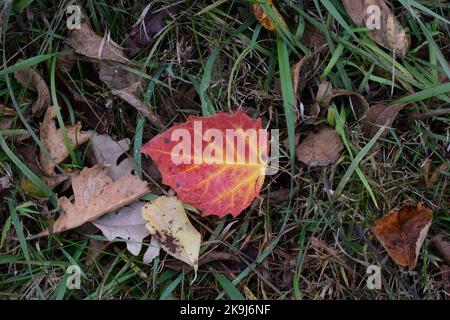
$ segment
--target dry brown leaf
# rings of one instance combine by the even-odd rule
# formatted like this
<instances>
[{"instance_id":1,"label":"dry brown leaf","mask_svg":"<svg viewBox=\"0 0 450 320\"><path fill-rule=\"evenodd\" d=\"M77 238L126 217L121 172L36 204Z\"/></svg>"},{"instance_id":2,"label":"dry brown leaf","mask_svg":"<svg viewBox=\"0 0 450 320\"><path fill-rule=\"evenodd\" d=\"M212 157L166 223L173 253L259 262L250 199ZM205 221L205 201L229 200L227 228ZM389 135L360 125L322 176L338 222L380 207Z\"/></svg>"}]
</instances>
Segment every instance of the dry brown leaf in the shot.
<instances>
[{"instance_id":1,"label":"dry brown leaf","mask_svg":"<svg viewBox=\"0 0 450 320\"><path fill-rule=\"evenodd\" d=\"M398 114L407 104L405 102L400 104L384 105L381 104L370 107L365 114L365 118L363 119L361 129L367 138L372 138L378 131L382 127L391 127ZM381 136L383 139L387 134L386 129Z\"/></svg>"},{"instance_id":2,"label":"dry brown leaf","mask_svg":"<svg viewBox=\"0 0 450 320\"><path fill-rule=\"evenodd\" d=\"M129 61L124 55L123 48L113 41L107 33L103 38L99 36L91 29L87 23L82 23L79 29L73 29L69 36L68 42L70 46L74 48L77 53L88 57L102 61L103 60L110 60L122 63L128 63Z\"/></svg>"},{"instance_id":3,"label":"dry brown leaf","mask_svg":"<svg viewBox=\"0 0 450 320\"><path fill-rule=\"evenodd\" d=\"M296 151L297 159L309 167L324 166L334 163L339 159L339 155L343 148L343 146L339 136L336 131L328 127L323 127L316 133L312 132L297 146Z\"/></svg>"},{"instance_id":4,"label":"dry brown leaf","mask_svg":"<svg viewBox=\"0 0 450 320\"><path fill-rule=\"evenodd\" d=\"M43 113L47 108L51 106L52 102L50 92L47 85L41 75L36 71L29 67L14 73L14 77L25 87L37 93L38 97L37 102L33 103L32 110L32 115L39 115ZM19 59L17 63L24 60Z\"/></svg>"},{"instance_id":5,"label":"dry brown leaf","mask_svg":"<svg viewBox=\"0 0 450 320\"><path fill-rule=\"evenodd\" d=\"M444 260L446 264L450 266L450 235L439 234L439 235L434 236L431 241L432 244L437 251L440 257Z\"/></svg>"},{"instance_id":6,"label":"dry brown leaf","mask_svg":"<svg viewBox=\"0 0 450 320\"><path fill-rule=\"evenodd\" d=\"M266 13L260 3L257 3L253 4L253 12L256 18L264 28L276 34L279 27L277 22L272 19L268 13ZM286 23L276 7L275 6L272 0L260 0L260 2L264 2L265 1L271 8L272 9L283 26L287 28L287 27Z\"/></svg>"},{"instance_id":7,"label":"dry brown leaf","mask_svg":"<svg viewBox=\"0 0 450 320\"><path fill-rule=\"evenodd\" d=\"M130 204L144 195L149 192L147 183L130 174L125 174L114 182L107 174L107 167L101 165L97 165L91 168L84 168L80 174L74 174L72 178L72 186L75 201L74 204L66 197L62 197L58 199L58 206L62 209L62 213L54 223L52 229L52 233L58 233L78 227L87 222L95 220L108 212L112 212ZM48 235L49 231L45 230L37 236L43 236Z\"/></svg>"},{"instance_id":8,"label":"dry brown leaf","mask_svg":"<svg viewBox=\"0 0 450 320\"><path fill-rule=\"evenodd\" d=\"M298 100L302 93L306 85L308 79L311 75L314 70L314 67L316 59L316 55L312 54L305 56L296 63L291 67L291 74L293 82L294 93L295 99L295 105L298 106Z\"/></svg>"},{"instance_id":9,"label":"dry brown leaf","mask_svg":"<svg viewBox=\"0 0 450 320\"><path fill-rule=\"evenodd\" d=\"M197 271L198 265L198 260L201 241L201 234L193 227L188 218L182 204L177 197L168 197L162 196L155 200L146 204L142 210L142 216L147 222L146 226L154 237L157 239L163 249L172 256L185 262L191 266Z\"/></svg>"},{"instance_id":10,"label":"dry brown leaf","mask_svg":"<svg viewBox=\"0 0 450 320\"><path fill-rule=\"evenodd\" d=\"M416 207L408 205L403 206L398 210L393 210L386 214L375 222L372 230L374 234L386 250L391 258L399 265L413 270L416 266L421 247L426 237L432 221L432 211L424 206L420 202Z\"/></svg>"},{"instance_id":11,"label":"dry brown leaf","mask_svg":"<svg viewBox=\"0 0 450 320\"><path fill-rule=\"evenodd\" d=\"M57 174L53 173L51 176L44 173L38 161L39 157L37 153L37 149L34 145L22 144L18 149L18 155L20 159L24 162L24 164L38 176L52 189L54 188L69 178L69 175L65 173ZM39 189L38 187L32 184L32 182L25 177L23 177L20 182L22 189L27 192L27 189L32 194L34 189ZM43 192L40 193L44 194Z\"/></svg>"},{"instance_id":12,"label":"dry brown leaf","mask_svg":"<svg viewBox=\"0 0 450 320\"><path fill-rule=\"evenodd\" d=\"M318 48L324 46L328 44L328 42L325 36L313 25L309 23L306 23L305 29L303 34L300 40L301 43L308 47Z\"/></svg>"},{"instance_id":13,"label":"dry brown leaf","mask_svg":"<svg viewBox=\"0 0 450 320\"><path fill-rule=\"evenodd\" d=\"M348 96L350 100L351 105L356 114L358 118L360 118L365 115L369 108L369 105L365 98L360 94L343 89L335 89L329 81L323 81L319 86L317 92L315 100L319 105L322 109L328 108L332 99L339 97Z\"/></svg>"},{"instance_id":14,"label":"dry brown leaf","mask_svg":"<svg viewBox=\"0 0 450 320\"><path fill-rule=\"evenodd\" d=\"M381 45L396 52L400 56L405 56L410 44L409 39L404 29L400 24L390 9L386 4L384 0L364 0L360 1L350 0L342 0L343 4L346 10L357 26L369 28L369 36Z\"/></svg>"},{"instance_id":15,"label":"dry brown leaf","mask_svg":"<svg viewBox=\"0 0 450 320\"><path fill-rule=\"evenodd\" d=\"M428 160L426 160L423 166L425 181L427 187L429 188L433 188L439 181L443 172L447 172L449 168L448 164L447 162L443 163L433 171L433 172L430 176L431 170L430 172L431 166L431 162Z\"/></svg>"},{"instance_id":16,"label":"dry brown leaf","mask_svg":"<svg viewBox=\"0 0 450 320\"><path fill-rule=\"evenodd\" d=\"M40 138L43 144L51 156L50 158L45 151L41 149L40 158L40 164L44 173L50 176L55 175L54 170L55 164L59 164L69 156L69 152L66 147L61 129L56 127L55 119L56 115L54 107L53 106L48 108L43 121L40 127ZM91 138L92 134L91 132L85 132L81 131L82 127L81 123L79 122L74 126L66 126L67 135L71 146L74 148L86 142Z\"/></svg>"},{"instance_id":17,"label":"dry brown leaf","mask_svg":"<svg viewBox=\"0 0 450 320\"><path fill-rule=\"evenodd\" d=\"M12 125L14 121L14 116L16 115L15 110L8 108L5 106L0 104L0 131L5 131L9 129Z\"/></svg>"},{"instance_id":18,"label":"dry brown leaf","mask_svg":"<svg viewBox=\"0 0 450 320\"><path fill-rule=\"evenodd\" d=\"M159 128L163 128L162 121L158 115L149 108L139 97L141 90L141 79L135 74L123 69L123 68L110 62L101 62L99 75L102 81L113 91L110 92L128 103L150 120L153 124Z\"/></svg>"},{"instance_id":19,"label":"dry brown leaf","mask_svg":"<svg viewBox=\"0 0 450 320\"><path fill-rule=\"evenodd\" d=\"M150 3L143 10L137 22L133 25L125 45L127 54L131 57L133 57L138 54L143 47L150 45L153 41L153 37L163 29L163 25L162 20L170 13L166 10L158 10L157 12L154 10L151 11L150 8L154 5Z\"/></svg>"}]
</instances>

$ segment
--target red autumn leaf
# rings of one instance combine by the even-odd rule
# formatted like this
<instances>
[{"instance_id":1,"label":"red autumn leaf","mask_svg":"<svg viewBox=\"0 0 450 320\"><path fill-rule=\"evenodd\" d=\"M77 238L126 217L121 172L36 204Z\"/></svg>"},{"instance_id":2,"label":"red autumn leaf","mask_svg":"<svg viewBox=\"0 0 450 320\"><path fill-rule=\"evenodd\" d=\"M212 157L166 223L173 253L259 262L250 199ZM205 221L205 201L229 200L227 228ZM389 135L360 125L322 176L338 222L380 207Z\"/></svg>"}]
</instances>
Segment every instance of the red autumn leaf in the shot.
<instances>
[{"instance_id":1,"label":"red autumn leaf","mask_svg":"<svg viewBox=\"0 0 450 320\"><path fill-rule=\"evenodd\" d=\"M178 124L161 134L155 137L142 147L142 151L150 156L158 166L163 178L162 182L175 190L180 200L197 208L202 211L204 216L215 215L221 217L230 214L236 217L258 196L263 183L268 149L268 136L265 130L261 130L261 119L254 120L238 110L233 114L219 113L209 117L189 117L188 121L182 124Z\"/></svg>"}]
</instances>

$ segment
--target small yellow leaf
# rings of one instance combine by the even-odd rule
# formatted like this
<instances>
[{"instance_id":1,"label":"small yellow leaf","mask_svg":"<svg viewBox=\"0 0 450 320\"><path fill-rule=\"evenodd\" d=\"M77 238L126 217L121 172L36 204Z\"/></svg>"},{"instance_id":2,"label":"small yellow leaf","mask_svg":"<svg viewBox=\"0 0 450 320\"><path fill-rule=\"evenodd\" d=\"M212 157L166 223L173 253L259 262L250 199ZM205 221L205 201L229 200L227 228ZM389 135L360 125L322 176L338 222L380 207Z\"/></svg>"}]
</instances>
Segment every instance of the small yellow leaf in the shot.
<instances>
[{"instance_id":1,"label":"small yellow leaf","mask_svg":"<svg viewBox=\"0 0 450 320\"><path fill-rule=\"evenodd\" d=\"M176 258L183 261L193 267L196 272L198 268L198 260L201 241L201 235L191 224L181 203L177 197L168 197L162 196L157 199L145 205L142 210L142 216L147 222L146 226L154 237L155 236L164 250L171 255Z\"/></svg>"}]
</instances>

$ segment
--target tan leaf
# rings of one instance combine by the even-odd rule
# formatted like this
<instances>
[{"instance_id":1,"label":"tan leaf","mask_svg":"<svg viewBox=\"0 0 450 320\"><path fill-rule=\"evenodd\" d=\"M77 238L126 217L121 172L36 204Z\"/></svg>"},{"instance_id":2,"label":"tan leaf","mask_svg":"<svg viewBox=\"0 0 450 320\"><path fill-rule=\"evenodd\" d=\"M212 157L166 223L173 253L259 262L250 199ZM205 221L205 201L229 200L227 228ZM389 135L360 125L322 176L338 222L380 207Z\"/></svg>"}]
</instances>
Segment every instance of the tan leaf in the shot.
<instances>
[{"instance_id":1,"label":"tan leaf","mask_svg":"<svg viewBox=\"0 0 450 320\"><path fill-rule=\"evenodd\" d=\"M51 106L52 102L50 92L47 85L41 75L36 71L29 67L21 70L14 73L14 77L25 87L37 93L38 97L37 102L33 103L32 110L33 115L39 115L44 112L47 108ZM20 59L16 62L24 61Z\"/></svg>"},{"instance_id":2,"label":"tan leaf","mask_svg":"<svg viewBox=\"0 0 450 320\"><path fill-rule=\"evenodd\" d=\"M339 136L336 131L328 127L323 127L316 133L312 132L297 146L296 151L297 159L303 163L310 167L325 166L334 163L339 159L339 155L343 148L343 146Z\"/></svg>"},{"instance_id":3,"label":"tan leaf","mask_svg":"<svg viewBox=\"0 0 450 320\"><path fill-rule=\"evenodd\" d=\"M416 266L420 250L425 239L432 221L432 211L424 206L420 202L416 207L408 205L403 206L398 210L393 210L374 222L372 230L374 234L386 250L391 258L398 264L404 267L409 267L412 271Z\"/></svg>"},{"instance_id":4,"label":"tan leaf","mask_svg":"<svg viewBox=\"0 0 450 320\"><path fill-rule=\"evenodd\" d=\"M142 216L147 222L146 226L150 231L153 236L157 239L163 249L172 256L185 262L197 270L198 266L198 260L201 241L201 234L193 227L188 218L181 202L175 197L168 197L162 196L155 200L146 204L142 210Z\"/></svg>"},{"instance_id":5,"label":"tan leaf","mask_svg":"<svg viewBox=\"0 0 450 320\"><path fill-rule=\"evenodd\" d=\"M263 7L260 3L256 3L254 4L253 5L253 12L256 18L264 28L276 34L279 27L277 21L273 20L269 14L264 11ZM274 5L272 0L261 0L258 2L266 2L271 8L273 10L279 21L283 26L287 28L285 21L281 15L278 10Z\"/></svg>"},{"instance_id":6,"label":"tan leaf","mask_svg":"<svg viewBox=\"0 0 450 320\"><path fill-rule=\"evenodd\" d=\"M123 63L128 63L129 61L124 55L123 48L113 41L107 33L104 37L101 37L94 32L87 23L82 23L79 29L73 29L69 36L68 44L74 48L77 53L98 60L111 60Z\"/></svg>"},{"instance_id":7,"label":"tan leaf","mask_svg":"<svg viewBox=\"0 0 450 320\"><path fill-rule=\"evenodd\" d=\"M399 112L408 104L403 103L402 104L382 105L381 104L372 106L368 109L362 122L361 130L365 135L369 139L373 137L378 131L382 127L391 127ZM381 136L383 139L387 134L386 129Z\"/></svg>"},{"instance_id":8,"label":"tan leaf","mask_svg":"<svg viewBox=\"0 0 450 320\"><path fill-rule=\"evenodd\" d=\"M40 138L43 144L49 152L51 157L48 157L47 153L42 149L40 153L40 164L44 173L51 176L55 174L54 171L55 164L59 164L68 157L69 153L65 145L62 130L57 128L54 118L56 117L54 106L48 108L43 121L40 127ZM81 131L82 127L81 123L79 122L74 126L66 126L67 135L71 146L74 148L86 142L91 138L92 134L91 132L85 132Z\"/></svg>"},{"instance_id":9,"label":"tan leaf","mask_svg":"<svg viewBox=\"0 0 450 320\"><path fill-rule=\"evenodd\" d=\"M58 199L58 205L63 211L53 225L52 232L57 233L78 227L87 222L95 220L106 213L114 211L130 204L144 195L149 192L147 183L130 174L125 174L114 182L107 174L107 167L99 165L89 168L84 168L80 174L75 174L72 178L72 186L75 201L74 204L66 197L62 197ZM48 229L38 235L43 236L48 235Z\"/></svg>"},{"instance_id":10,"label":"tan leaf","mask_svg":"<svg viewBox=\"0 0 450 320\"><path fill-rule=\"evenodd\" d=\"M343 4L346 10L357 26L369 28L369 36L381 45L396 52L399 56L405 56L410 44L409 39L404 29L400 24L390 9L386 4L384 0L364 0L360 1L350 0L342 0Z\"/></svg>"},{"instance_id":11,"label":"tan leaf","mask_svg":"<svg viewBox=\"0 0 450 320\"><path fill-rule=\"evenodd\" d=\"M450 266L450 235L439 234L439 235L434 236L431 241L432 244L437 251L439 255L445 262L447 264Z\"/></svg>"}]
</instances>

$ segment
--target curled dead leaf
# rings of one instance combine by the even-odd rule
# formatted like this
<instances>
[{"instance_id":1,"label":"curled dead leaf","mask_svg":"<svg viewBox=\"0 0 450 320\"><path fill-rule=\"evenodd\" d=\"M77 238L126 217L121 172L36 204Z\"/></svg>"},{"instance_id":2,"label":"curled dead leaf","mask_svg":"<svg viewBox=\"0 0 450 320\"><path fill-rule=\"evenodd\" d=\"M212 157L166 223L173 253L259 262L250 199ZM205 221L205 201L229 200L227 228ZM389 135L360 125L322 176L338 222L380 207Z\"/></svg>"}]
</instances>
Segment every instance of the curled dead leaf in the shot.
<instances>
[{"instance_id":1,"label":"curled dead leaf","mask_svg":"<svg viewBox=\"0 0 450 320\"><path fill-rule=\"evenodd\" d=\"M439 234L439 235L434 236L431 241L431 242L433 246L437 251L440 257L444 260L446 264L450 266L450 235Z\"/></svg>"},{"instance_id":2,"label":"curled dead leaf","mask_svg":"<svg viewBox=\"0 0 450 320\"><path fill-rule=\"evenodd\" d=\"M331 100L338 97L349 96L351 106L355 113L358 118L360 118L366 114L369 108L369 105L365 98L360 94L348 90L342 89L335 89L329 81L324 81L320 83L317 91L315 99L316 103L318 103L321 109L325 109L329 107Z\"/></svg>"},{"instance_id":3,"label":"curled dead leaf","mask_svg":"<svg viewBox=\"0 0 450 320\"><path fill-rule=\"evenodd\" d=\"M114 182L107 174L107 167L101 165L97 165L91 168L84 168L80 174L75 174L72 178L72 186L75 200L74 205L67 197L62 197L58 199L58 205L62 210L62 212L53 225L52 230L53 233L58 233L78 227L87 222L95 220L108 212L112 212L130 204L144 195L149 192L147 183L130 174L125 174ZM45 236L49 234L49 230L45 230L37 236Z\"/></svg>"},{"instance_id":4,"label":"curled dead leaf","mask_svg":"<svg viewBox=\"0 0 450 320\"><path fill-rule=\"evenodd\" d=\"M416 207L408 205L403 206L397 210L393 210L376 220L372 228L373 233L387 251L390 257L399 265L413 270L416 266L421 247L426 237L432 221L432 211L424 206L420 202Z\"/></svg>"},{"instance_id":5,"label":"curled dead leaf","mask_svg":"<svg viewBox=\"0 0 450 320\"><path fill-rule=\"evenodd\" d=\"M400 56L405 56L410 44L409 39L404 29L394 15L391 10L387 5L384 0L364 0L360 1L350 0L343 0L342 2L347 12L355 23L357 25L361 27L366 27L370 30L369 34L371 38L381 45L396 52Z\"/></svg>"},{"instance_id":6,"label":"curled dead leaf","mask_svg":"<svg viewBox=\"0 0 450 320\"><path fill-rule=\"evenodd\" d=\"M306 85L308 79L313 73L316 60L317 56L313 54L305 56L296 63L291 67L291 74L293 82L294 93L295 99L295 105L298 106L298 100L302 93Z\"/></svg>"},{"instance_id":7,"label":"curled dead leaf","mask_svg":"<svg viewBox=\"0 0 450 320\"><path fill-rule=\"evenodd\" d=\"M25 87L37 93L38 97L37 101L33 103L32 108L32 114L37 116L42 114L47 108L51 106L52 102L50 92L47 85L41 75L36 71L29 67L28 67L18 71L14 72L14 77ZM20 59L16 62L24 61Z\"/></svg>"},{"instance_id":8,"label":"curled dead leaf","mask_svg":"<svg viewBox=\"0 0 450 320\"><path fill-rule=\"evenodd\" d=\"M41 150L39 160L40 158L40 164L44 173L50 176L54 175L54 169L55 165L60 163L66 159L69 155L69 152L64 142L64 139L61 128L56 127L55 119L56 115L54 107L49 107L44 117L43 122L40 127L40 138L44 146L49 152L50 158L44 150ZM92 134L91 132L85 132L81 131L82 127L81 123L79 122L74 126L66 126L67 135L71 146L74 148L86 142L91 138Z\"/></svg>"},{"instance_id":9,"label":"curled dead leaf","mask_svg":"<svg viewBox=\"0 0 450 320\"><path fill-rule=\"evenodd\" d=\"M175 197L167 197L163 196L145 205L142 210L142 216L147 222L146 226L150 232L158 241L163 249L172 256L183 261L193 267L196 272L198 268L198 260L201 241L201 234L193 227L188 218L181 202Z\"/></svg>"},{"instance_id":10,"label":"curled dead leaf","mask_svg":"<svg viewBox=\"0 0 450 320\"><path fill-rule=\"evenodd\" d=\"M391 127L398 114L407 104L405 103L399 103L401 104L383 105L381 104L370 107L365 114L365 118L363 119L361 129L367 138L372 138L378 131L382 127ZM384 131L381 137L386 137L388 131Z\"/></svg>"},{"instance_id":11,"label":"curled dead leaf","mask_svg":"<svg viewBox=\"0 0 450 320\"><path fill-rule=\"evenodd\" d=\"M339 159L339 155L343 148L343 146L339 136L336 131L328 127L323 127L316 133L312 132L297 146L296 151L297 159L309 167L324 166L335 163Z\"/></svg>"}]
</instances>

